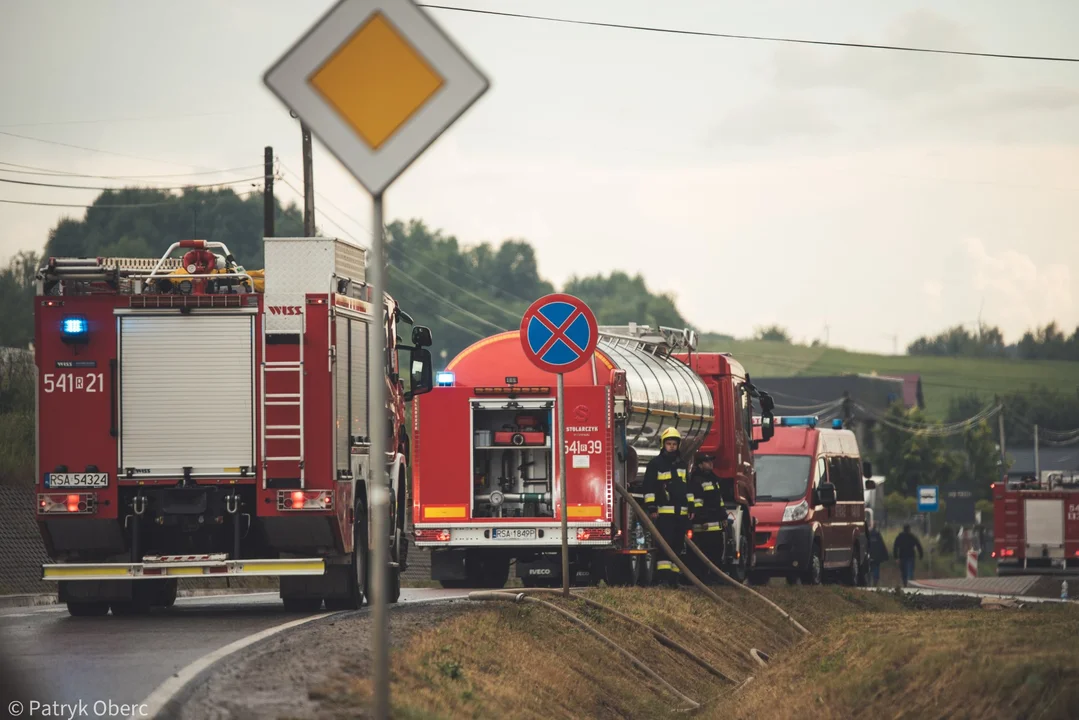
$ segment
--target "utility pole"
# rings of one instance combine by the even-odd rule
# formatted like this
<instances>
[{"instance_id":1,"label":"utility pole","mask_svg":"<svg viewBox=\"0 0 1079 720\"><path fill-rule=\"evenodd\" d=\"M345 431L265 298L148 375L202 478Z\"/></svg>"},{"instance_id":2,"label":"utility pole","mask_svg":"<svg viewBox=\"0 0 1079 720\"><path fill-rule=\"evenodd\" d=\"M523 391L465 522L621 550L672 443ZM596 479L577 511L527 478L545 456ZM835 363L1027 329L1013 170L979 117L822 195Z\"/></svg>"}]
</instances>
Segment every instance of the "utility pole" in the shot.
<instances>
[{"instance_id":1,"label":"utility pole","mask_svg":"<svg viewBox=\"0 0 1079 720\"><path fill-rule=\"evenodd\" d=\"M313 179L313 167L311 137L311 132L307 125L301 121L303 160L304 202L304 229L305 237L313 237L315 233L315 213Z\"/></svg>"},{"instance_id":2,"label":"utility pole","mask_svg":"<svg viewBox=\"0 0 1079 720\"><path fill-rule=\"evenodd\" d=\"M1006 458L1005 428L1004 421L1004 411L998 413L999 442L1000 448L1000 459L1002 470L1005 466Z\"/></svg>"},{"instance_id":3,"label":"utility pole","mask_svg":"<svg viewBox=\"0 0 1079 720\"><path fill-rule=\"evenodd\" d=\"M1034 455L1035 475L1036 481L1040 483L1041 477L1039 447L1039 429L1037 424L1035 424L1033 429L1034 447Z\"/></svg>"},{"instance_id":4,"label":"utility pole","mask_svg":"<svg viewBox=\"0 0 1079 720\"><path fill-rule=\"evenodd\" d=\"M274 237L275 208L273 184L273 150L271 146L266 146L264 152L264 237Z\"/></svg>"}]
</instances>

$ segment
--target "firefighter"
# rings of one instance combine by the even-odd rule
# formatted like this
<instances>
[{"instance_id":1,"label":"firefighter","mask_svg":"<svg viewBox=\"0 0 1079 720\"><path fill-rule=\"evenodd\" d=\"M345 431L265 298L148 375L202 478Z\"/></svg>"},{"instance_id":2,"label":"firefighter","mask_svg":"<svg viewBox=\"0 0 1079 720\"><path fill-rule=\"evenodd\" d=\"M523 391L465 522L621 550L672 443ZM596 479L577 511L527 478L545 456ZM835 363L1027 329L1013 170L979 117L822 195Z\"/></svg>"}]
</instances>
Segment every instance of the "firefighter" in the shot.
<instances>
[{"instance_id":1,"label":"firefighter","mask_svg":"<svg viewBox=\"0 0 1079 720\"><path fill-rule=\"evenodd\" d=\"M726 512L717 479L713 472L714 455L699 452L695 459L694 469L690 477L689 491L692 495L694 508L692 517L693 541L713 564L721 567L723 556L723 534L726 518ZM719 580L698 561L703 576Z\"/></svg>"},{"instance_id":2,"label":"firefighter","mask_svg":"<svg viewBox=\"0 0 1079 720\"><path fill-rule=\"evenodd\" d=\"M678 453L682 435L674 428L667 428L661 435L662 448L660 453L648 463L645 473L643 488L646 509L663 538L675 553L682 555L684 551L684 539L690 524L690 502L687 483L687 466ZM661 548L657 556L655 580L657 584L663 583L677 587L681 571L669 558Z\"/></svg>"}]
</instances>

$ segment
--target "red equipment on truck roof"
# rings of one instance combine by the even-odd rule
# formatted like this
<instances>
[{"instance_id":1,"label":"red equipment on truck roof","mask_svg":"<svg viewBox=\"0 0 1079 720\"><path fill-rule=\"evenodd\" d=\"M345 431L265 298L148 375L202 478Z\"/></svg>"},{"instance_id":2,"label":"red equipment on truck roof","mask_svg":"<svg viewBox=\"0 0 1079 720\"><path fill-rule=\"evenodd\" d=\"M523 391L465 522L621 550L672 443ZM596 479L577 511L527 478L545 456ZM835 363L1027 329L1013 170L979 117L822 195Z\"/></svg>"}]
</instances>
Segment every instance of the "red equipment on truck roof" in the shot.
<instances>
[{"instance_id":1,"label":"red equipment on truck roof","mask_svg":"<svg viewBox=\"0 0 1079 720\"><path fill-rule=\"evenodd\" d=\"M404 481L407 452L404 401L431 388L430 330L415 325L412 348L397 341L398 323L414 323L389 295L375 303L365 282L365 249L334 238L266 238L266 271L244 271L222 243L191 240L174 243L161 259L51 258L39 273L35 311L35 345L38 370L37 520L52 563L43 567L43 578L59 581L59 596L75 615L137 612L174 602L177 577L279 576L286 608L359 607L365 597L370 537L366 511L369 484L381 476L369 473L368 420L372 411L391 414L391 454L377 463L389 488L395 520L391 525L391 595L397 599L400 569L408 560L404 539ZM388 342L387 408L371 409L368 402L369 342ZM397 349L411 352L412 388L407 392L398 376Z\"/></svg>"},{"instance_id":2,"label":"red equipment on truck roof","mask_svg":"<svg viewBox=\"0 0 1079 720\"><path fill-rule=\"evenodd\" d=\"M992 557L998 560L997 575L1064 575L1079 574L1079 472L1046 472L1040 478L1026 477L1016 480L1005 479L992 485L994 509L994 546Z\"/></svg>"},{"instance_id":3,"label":"red equipment on truck roof","mask_svg":"<svg viewBox=\"0 0 1079 720\"><path fill-rule=\"evenodd\" d=\"M416 544L432 548L432 577L447 586L473 585L503 587L513 559L525 584L560 584L561 516L558 461L566 461L568 541L574 578L620 584L648 581L650 550L642 529L614 490L614 483L633 488L647 460L659 453L661 432L675 426L683 436L681 451L688 458L699 449L716 454L714 473L730 485L736 498L730 509L744 542L734 543L730 562L743 576L753 561L749 509L753 502L750 397L755 391L742 367L727 354L695 352L696 335L688 331L634 325L600 328L600 341L590 363L564 375L565 453L553 452L555 407L554 376L535 367L526 357L516 331L483 339L460 353L436 378L435 391L417 400L413 409L413 516Z\"/></svg>"}]
</instances>

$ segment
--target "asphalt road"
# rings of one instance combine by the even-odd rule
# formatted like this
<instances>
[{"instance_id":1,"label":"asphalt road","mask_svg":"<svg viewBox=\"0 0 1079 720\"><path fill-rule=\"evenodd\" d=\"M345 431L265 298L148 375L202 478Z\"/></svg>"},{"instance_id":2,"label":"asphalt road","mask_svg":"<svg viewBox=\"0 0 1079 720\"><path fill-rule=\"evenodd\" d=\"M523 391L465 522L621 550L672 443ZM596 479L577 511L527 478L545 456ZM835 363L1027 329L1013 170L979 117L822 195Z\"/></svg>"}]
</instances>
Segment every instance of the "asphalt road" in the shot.
<instances>
[{"instance_id":1,"label":"asphalt road","mask_svg":"<svg viewBox=\"0 0 1079 720\"><path fill-rule=\"evenodd\" d=\"M277 592L238 595L180 598L170 610L160 610L143 617L70 618L64 605L0 610L0 658L22 675L18 680L29 685L20 695L47 703L77 705L80 701L91 710L87 717L95 717L94 702L139 704L169 677L211 652L247 636L306 616L284 612ZM414 603L460 596L468 591L403 588L400 603ZM33 716L44 717L45 708L41 708ZM21 717L32 717L28 707Z\"/></svg>"}]
</instances>

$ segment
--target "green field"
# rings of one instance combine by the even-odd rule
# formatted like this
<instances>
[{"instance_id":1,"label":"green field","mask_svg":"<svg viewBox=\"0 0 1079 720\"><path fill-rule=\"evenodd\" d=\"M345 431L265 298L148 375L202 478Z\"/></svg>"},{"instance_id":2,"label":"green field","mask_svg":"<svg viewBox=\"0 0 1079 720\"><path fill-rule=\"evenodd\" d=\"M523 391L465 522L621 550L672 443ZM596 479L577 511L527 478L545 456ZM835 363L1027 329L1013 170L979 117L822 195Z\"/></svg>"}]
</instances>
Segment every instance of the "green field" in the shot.
<instances>
[{"instance_id":1,"label":"green field","mask_svg":"<svg viewBox=\"0 0 1079 720\"><path fill-rule=\"evenodd\" d=\"M996 394L1028 390L1035 385L1070 394L1079 391L1079 362L931 357L878 355L852 352L835 348L805 346L757 340L724 340L705 337L701 343L701 351L728 351L746 367L751 376L758 378L782 376L822 376L855 373L883 375L917 373L921 375L927 414L934 419L943 419L951 398L975 392L989 400Z\"/></svg>"}]
</instances>

